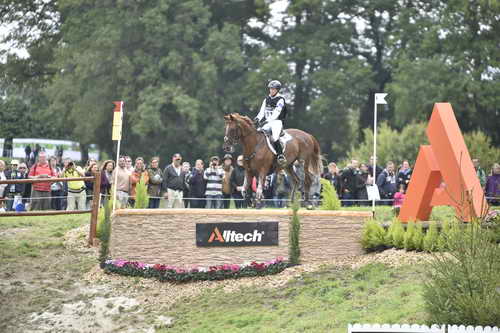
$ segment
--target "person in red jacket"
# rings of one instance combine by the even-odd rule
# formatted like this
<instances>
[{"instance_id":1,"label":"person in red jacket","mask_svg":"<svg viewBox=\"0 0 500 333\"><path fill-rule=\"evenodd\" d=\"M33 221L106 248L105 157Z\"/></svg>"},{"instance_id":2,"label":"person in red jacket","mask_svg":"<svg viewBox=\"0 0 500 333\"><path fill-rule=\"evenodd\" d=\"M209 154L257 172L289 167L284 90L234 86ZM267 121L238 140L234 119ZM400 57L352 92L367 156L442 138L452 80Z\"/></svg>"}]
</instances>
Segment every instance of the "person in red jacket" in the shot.
<instances>
[{"instance_id":1,"label":"person in red jacket","mask_svg":"<svg viewBox=\"0 0 500 333\"><path fill-rule=\"evenodd\" d=\"M51 182L40 182L32 184L32 191L31 198L32 196L31 210L49 210L51 206L51 198L50 200L51 192ZM49 178L57 178L57 172L51 168L47 160L47 156L45 151L40 151L38 154L38 161L34 164L30 170L28 177L32 179Z\"/></svg>"}]
</instances>

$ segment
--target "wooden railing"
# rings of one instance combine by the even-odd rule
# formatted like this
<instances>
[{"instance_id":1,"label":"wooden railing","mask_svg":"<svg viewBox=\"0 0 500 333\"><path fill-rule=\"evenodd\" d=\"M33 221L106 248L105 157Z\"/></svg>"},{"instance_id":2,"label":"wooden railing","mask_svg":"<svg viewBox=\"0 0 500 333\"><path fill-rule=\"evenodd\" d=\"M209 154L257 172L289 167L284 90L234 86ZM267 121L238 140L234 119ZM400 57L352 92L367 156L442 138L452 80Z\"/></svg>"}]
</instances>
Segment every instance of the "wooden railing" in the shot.
<instances>
[{"instance_id":1,"label":"wooden railing","mask_svg":"<svg viewBox=\"0 0 500 333\"><path fill-rule=\"evenodd\" d=\"M28 179L22 179L0 180L0 184L17 184L40 183L66 182L73 181L85 181L94 183L93 190L93 198L91 210L49 210L18 212L8 212L0 213L0 217L23 216L46 216L55 215L78 214L91 213L90 226L88 241L89 246L93 245L96 237L97 221L100 197L101 173L97 171L94 176L69 178L50 178Z\"/></svg>"}]
</instances>

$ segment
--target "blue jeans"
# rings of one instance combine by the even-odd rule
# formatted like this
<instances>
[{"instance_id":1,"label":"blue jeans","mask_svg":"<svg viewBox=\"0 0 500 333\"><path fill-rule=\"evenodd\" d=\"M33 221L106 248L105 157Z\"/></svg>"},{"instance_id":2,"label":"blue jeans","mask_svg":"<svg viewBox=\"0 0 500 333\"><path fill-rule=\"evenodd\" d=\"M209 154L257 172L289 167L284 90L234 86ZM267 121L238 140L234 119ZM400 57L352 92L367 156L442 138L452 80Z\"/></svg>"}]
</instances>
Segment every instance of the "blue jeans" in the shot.
<instances>
[{"instance_id":1,"label":"blue jeans","mask_svg":"<svg viewBox=\"0 0 500 333\"><path fill-rule=\"evenodd\" d=\"M211 195L207 195L206 198L207 203L206 208L209 209L211 208L220 209L222 205L222 195L214 195L216 196Z\"/></svg>"},{"instance_id":2,"label":"blue jeans","mask_svg":"<svg viewBox=\"0 0 500 333\"><path fill-rule=\"evenodd\" d=\"M148 208L152 208L154 209L159 208L160 202L160 198L151 198L149 199Z\"/></svg>"}]
</instances>

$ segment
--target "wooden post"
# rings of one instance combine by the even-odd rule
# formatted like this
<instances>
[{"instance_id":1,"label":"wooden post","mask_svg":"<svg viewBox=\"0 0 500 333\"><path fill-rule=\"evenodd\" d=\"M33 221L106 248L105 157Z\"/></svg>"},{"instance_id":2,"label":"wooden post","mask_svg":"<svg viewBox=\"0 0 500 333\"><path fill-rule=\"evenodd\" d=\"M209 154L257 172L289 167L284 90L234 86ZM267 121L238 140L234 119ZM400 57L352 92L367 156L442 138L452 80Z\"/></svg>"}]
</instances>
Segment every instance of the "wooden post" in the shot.
<instances>
[{"instance_id":1,"label":"wooden post","mask_svg":"<svg viewBox=\"0 0 500 333\"><path fill-rule=\"evenodd\" d=\"M97 222L98 216L98 212L100 204L100 198L101 172L97 171L99 172L94 173L93 188L93 197L91 215L90 225L90 229L88 241L88 246L94 246L94 240L96 237Z\"/></svg>"}]
</instances>

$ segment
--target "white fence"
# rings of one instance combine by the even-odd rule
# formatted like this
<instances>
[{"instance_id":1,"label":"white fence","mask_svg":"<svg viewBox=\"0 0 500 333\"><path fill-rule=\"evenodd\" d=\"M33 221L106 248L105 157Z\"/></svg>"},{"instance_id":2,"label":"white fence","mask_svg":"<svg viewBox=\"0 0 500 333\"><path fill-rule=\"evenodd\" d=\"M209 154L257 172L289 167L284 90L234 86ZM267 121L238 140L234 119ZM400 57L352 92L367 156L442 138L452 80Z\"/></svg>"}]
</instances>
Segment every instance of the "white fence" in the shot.
<instances>
[{"instance_id":1,"label":"white fence","mask_svg":"<svg viewBox=\"0 0 500 333\"><path fill-rule=\"evenodd\" d=\"M500 330L498 327L494 327L486 326L485 327L479 326L474 327L472 326L467 326L459 325L461 326L453 325L448 325L448 333L491 333L495 332L496 333L500 332Z\"/></svg>"},{"instance_id":2,"label":"white fence","mask_svg":"<svg viewBox=\"0 0 500 333\"><path fill-rule=\"evenodd\" d=\"M445 333L445 326L432 325L431 327L424 325L420 325L412 324L414 325L402 324L403 325L396 324L392 325L388 324L353 324L355 325L348 324L348 333L370 333L381 332L390 333L394 332L401 333Z\"/></svg>"},{"instance_id":3,"label":"white fence","mask_svg":"<svg viewBox=\"0 0 500 333\"><path fill-rule=\"evenodd\" d=\"M389 333L500 333L499 327L481 326L472 327L474 326L440 325L433 325L429 327L425 325L393 324L394 325L386 324L348 324L348 333L382 333L380 332Z\"/></svg>"}]
</instances>

